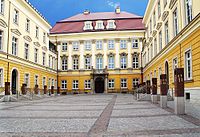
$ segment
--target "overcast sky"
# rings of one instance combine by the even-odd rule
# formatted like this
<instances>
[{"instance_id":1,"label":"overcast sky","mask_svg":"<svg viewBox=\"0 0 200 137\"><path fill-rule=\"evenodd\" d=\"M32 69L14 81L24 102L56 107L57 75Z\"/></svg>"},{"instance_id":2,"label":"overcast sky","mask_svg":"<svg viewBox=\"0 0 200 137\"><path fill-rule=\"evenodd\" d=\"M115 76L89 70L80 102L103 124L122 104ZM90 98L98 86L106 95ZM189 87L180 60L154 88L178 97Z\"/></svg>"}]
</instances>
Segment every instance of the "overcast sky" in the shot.
<instances>
[{"instance_id":1,"label":"overcast sky","mask_svg":"<svg viewBox=\"0 0 200 137\"><path fill-rule=\"evenodd\" d=\"M107 12L114 11L116 6L120 6L122 11L126 11L129 12L142 16L144 15L148 0L29 0L45 17L51 24L52 25L53 25L58 21L62 19L64 19L82 12L86 9L90 10L92 12Z\"/></svg>"}]
</instances>

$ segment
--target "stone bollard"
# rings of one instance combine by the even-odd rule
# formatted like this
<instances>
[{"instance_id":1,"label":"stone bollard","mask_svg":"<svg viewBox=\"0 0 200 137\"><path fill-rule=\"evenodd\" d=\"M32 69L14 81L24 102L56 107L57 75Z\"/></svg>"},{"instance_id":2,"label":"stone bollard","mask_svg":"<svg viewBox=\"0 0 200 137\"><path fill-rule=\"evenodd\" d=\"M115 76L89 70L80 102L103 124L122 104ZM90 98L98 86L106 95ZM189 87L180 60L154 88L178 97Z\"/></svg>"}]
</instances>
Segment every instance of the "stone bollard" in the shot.
<instances>
[{"instance_id":1,"label":"stone bollard","mask_svg":"<svg viewBox=\"0 0 200 137\"><path fill-rule=\"evenodd\" d=\"M26 95L26 87L27 85L26 84L22 84L21 91L22 91L22 95Z\"/></svg>"},{"instance_id":2,"label":"stone bollard","mask_svg":"<svg viewBox=\"0 0 200 137\"><path fill-rule=\"evenodd\" d=\"M38 85L35 85L34 92L37 96L38 95L39 89L38 90Z\"/></svg>"},{"instance_id":3,"label":"stone bollard","mask_svg":"<svg viewBox=\"0 0 200 137\"><path fill-rule=\"evenodd\" d=\"M167 78L166 74L162 74L161 76L160 74L160 107L162 108L166 108L167 106Z\"/></svg>"},{"instance_id":4,"label":"stone bollard","mask_svg":"<svg viewBox=\"0 0 200 137\"><path fill-rule=\"evenodd\" d=\"M152 93L151 97L152 103L155 103L153 104L157 103L157 78L152 78Z\"/></svg>"},{"instance_id":5,"label":"stone bollard","mask_svg":"<svg viewBox=\"0 0 200 137\"><path fill-rule=\"evenodd\" d=\"M51 86L51 94L54 94L54 86Z\"/></svg>"},{"instance_id":6,"label":"stone bollard","mask_svg":"<svg viewBox=\"0 0 200 137\"><path fill-rule=\"evenodd\" d=\"M48 86L44 85L44 95L48 94L47 93L47 87Z\"/></svg>"},{"instance_id":7,"label":"stone bollard","mask_svg":"<svg viewBox=\"0 0 200 137\"><path fill-rule=\"evenodd\" d=\"M6 96L10 95L10 82L5 82L5 94Z\"/></svg>"},{"instance_id":8,"label":"stone bollard","mask_svg":"<svg viewBox=\"0 0 200 137\"><path fill-rule=\"evenodd\" d=\"M147 92L146 90L147 96L146 100L149 101L151 100L151 91L150 80L147 80L146 83L147 89L146 87Z\"/></svg>"},{"instance_id":9,"label":"stone bollard","mask_svg":"<svg viewBox=\"0 0 200 137\"><path fill-rule=\"evenodd\" d=\"M184 69L182 68L176 68L174 72L175 82L175 100L174 98L175 106L175 114L180 115L185 114L185 105L184 90Z\"/></svg>"},{"instance_id":10,"label":"stone bollard","mask_svg":"<svg viewBox=\"0 0 200 137\"><path fill-rule=\"evenodd\" d=\"M57 94L60 95L60 87L57 87Z\"/></svg>"}]
</instances>

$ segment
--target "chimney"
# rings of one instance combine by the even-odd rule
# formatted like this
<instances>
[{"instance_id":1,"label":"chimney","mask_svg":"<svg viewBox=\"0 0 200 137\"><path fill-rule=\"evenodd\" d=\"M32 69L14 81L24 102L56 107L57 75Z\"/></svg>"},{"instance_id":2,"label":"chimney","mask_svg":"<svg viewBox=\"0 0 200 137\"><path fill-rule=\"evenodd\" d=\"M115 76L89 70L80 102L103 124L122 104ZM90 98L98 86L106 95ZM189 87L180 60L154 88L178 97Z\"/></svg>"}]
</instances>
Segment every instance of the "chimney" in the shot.
<instances>
[{"instance_id":1,"label":"chimney","mask_svg":"<svg viewBox=\"0 0 200 137\"><path fill-rule=\"evenodd\" d=\"M117 14L120 14L121 10L120 11L120 6L117 6L115 10L116 15Z\"/></svg>"},{"instance_id":2,"label":"chimney","mask_svg":"<svg viewBox=\"0 0 200 137\"><path fill-rule=\"evenodd\" d=\"M90 13L90 11L86 9L83 13L85 15L91 14Z\"/></svg>"}]
</instances>

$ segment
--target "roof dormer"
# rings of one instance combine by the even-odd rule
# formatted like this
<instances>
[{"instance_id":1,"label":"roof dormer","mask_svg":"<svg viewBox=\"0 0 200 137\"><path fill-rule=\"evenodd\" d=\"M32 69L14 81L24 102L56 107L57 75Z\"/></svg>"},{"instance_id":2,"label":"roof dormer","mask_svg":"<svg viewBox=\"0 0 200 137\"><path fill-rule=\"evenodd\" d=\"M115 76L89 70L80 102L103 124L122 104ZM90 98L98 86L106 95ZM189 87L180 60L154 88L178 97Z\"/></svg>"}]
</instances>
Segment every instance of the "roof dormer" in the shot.
<instances>
[{"instance_id":1,"label":"roof dormer","mask_svg":"<svg viewBox=\"0 0 200 137\"><path fill-rule=\"evenodd\" d=\"M106 27L104 27L104 22L102 21L96 21L95 31L96 30L102 30Z\"/></svg>"},{"instance_id":2,"label":"roof dormer","mask_svg":"<svg viewBox=\"0 0 200 137\"><path fill-rule=\"evenodd\" d=\"M84 21L84 26L83 30L85 31L86 30L93 30L92 21L86 21L85 23Z\"/></svg>"},{"instance_id":3,"label":"roof dormer","mask_svg":"<svg viewBox=\"0 0 200 137\"><path fill-rule=\"evenodd\" d=\"M106 28L109 29L116 29L116 27L115 20L109 20L108 19Z\"/></svg>"}]
</instances>

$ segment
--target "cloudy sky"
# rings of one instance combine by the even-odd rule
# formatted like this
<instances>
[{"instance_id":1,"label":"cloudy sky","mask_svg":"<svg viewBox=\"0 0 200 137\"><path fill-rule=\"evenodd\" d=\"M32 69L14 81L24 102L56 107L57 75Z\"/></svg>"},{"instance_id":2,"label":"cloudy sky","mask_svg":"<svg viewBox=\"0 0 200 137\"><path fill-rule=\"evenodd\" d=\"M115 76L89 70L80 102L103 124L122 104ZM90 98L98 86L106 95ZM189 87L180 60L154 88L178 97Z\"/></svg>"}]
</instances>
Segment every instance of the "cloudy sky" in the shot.
<instances>
[{"instance_id":1,"label":"cloudy sky","mask_svg":"<svg viewBox=\"0 0 200 137\"><path fill-rule=\"evenodd\" d=\"M116 6L120 6L122 11L126 11L129 12L142 16L144 15L146 6L147 6L148 0L29 0L47 19L51 24L52 25L53 25L58 21L62 19L64 19L82 12L86 9L90 10L92 12L102 12L106 11L111 12L109 11L114 11Z\"/></svg>"}]
</instances>

